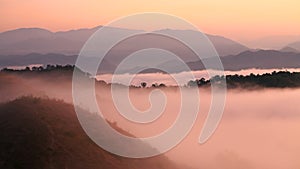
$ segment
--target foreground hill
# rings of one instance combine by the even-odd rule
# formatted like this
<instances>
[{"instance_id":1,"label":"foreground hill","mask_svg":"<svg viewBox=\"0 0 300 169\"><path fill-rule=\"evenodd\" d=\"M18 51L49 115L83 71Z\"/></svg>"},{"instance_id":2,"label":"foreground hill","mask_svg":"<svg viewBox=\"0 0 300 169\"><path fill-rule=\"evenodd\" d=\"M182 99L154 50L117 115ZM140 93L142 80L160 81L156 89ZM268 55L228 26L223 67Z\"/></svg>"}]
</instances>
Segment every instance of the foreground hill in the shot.
<instances>
[{"instance_id":1,"label":"foreground hill","mask_svg":"<svg viewBox=\"0 0 300 169\"><path fill-rule=\"evenodd\" d=\"M5 103L0 104L0 168L11 169L100 169L176 169L176 167L163 155L152 158L142 159L130 159L121 157L108 153L100 148L90 140L81 127L76 117L73 106L62 101L29 97L24 97Z\"/></svg>"}]
</instances>

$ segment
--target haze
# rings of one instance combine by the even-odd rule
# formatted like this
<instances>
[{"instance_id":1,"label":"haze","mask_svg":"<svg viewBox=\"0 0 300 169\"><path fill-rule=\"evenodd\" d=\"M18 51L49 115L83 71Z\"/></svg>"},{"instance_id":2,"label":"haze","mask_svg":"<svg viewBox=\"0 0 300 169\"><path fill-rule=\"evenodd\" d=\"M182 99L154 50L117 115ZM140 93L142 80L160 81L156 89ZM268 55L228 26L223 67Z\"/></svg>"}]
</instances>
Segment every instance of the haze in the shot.
<instances>
[{"instance_id":1,"label":"haze","mask_svg":"<svg viewBox=\"0 0 300 169\"><path fill-rule=\"evenodd\" d=\"M77 0L68 0L64 1L52 0L47 0L43 1L35 0L20 1L14 0L0 0L0 23L0 32L23 27L41 27L56 31L83 28L88 28L100 25L104 25L117 18L135 13L144 12L160 12L167 13L182 17L195 25L204 32L208 33L221 35L242 42L250 47L253 46L253 40L268 36L272 36L299 35L300 25L299 19L300 13L299 9L300 3L298 0L269 0L261 1L257 0L249 1L238 1L234 0L224 1L200 1L194 0L182 1L178 0L168 1L149 0L141 1L136 0L130 1L101 1L93 0L88 2Z\"/></svg>"},{"instance_id":2,"label":"haze","mask_svg":"<svg viewBox=\"0 0 300 169\"><path fill-rule=\"evenodd\" d=\"M300 149L299 143L300 139L299 128L300 130L300 107L298 103L300 93L300 89L265 89L261 88L254 91L242 90L229 90L227 97L225 111L221 122L217 130L211 138L205 144L199 145L198 140L210 103L211 94L209 89L200 89L200 109L198 118L195 125L187 138L180 144L172 150L166 153L170 159L186 166L197 168L217 169L218 168L230 169L247 168L254 168L276 169L287 168L296 169L300 167L299 159ZM179 91L176 87L159 88L165 93L168 103L162 116L155 122L143 125L130 122L119 115L115 108L111 99L110 88L99 83L96 87L96 93L100 109L108 120L116 122L119 127L138 137L144 137L157 134L169 127L174 121L178 113L180 100ZM69 76L58 76L54 74L45 76L2 76L1 80L5 81L7 85L0 86L1 92L6 96L1 98L1 102L13 99L22 95L33 95L52 98L63 99L72 104L71 83ZM138 88L130 90L130 97L133 104L140 110L146 110L150 105L148 98L152 89L146 89ZM52 78L59 79L59 83L55 82Z\"/></svg>"}]
</instances>

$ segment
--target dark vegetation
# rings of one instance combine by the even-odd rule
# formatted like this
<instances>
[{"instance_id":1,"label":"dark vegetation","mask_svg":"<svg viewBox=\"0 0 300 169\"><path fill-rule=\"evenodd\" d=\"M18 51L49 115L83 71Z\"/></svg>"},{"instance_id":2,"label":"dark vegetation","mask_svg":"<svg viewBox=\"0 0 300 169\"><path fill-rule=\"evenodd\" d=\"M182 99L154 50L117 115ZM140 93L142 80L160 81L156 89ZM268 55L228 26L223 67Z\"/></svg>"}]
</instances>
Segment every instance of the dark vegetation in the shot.
<instances>
[{"instance_id":1,"label":"dark vegetation","mask_svg":"<svg viewBox=\"0 0 300 169\"><path fill-rule=\"evenodd\" d=\"M60 80L71 80L72 78L73 71L75 67L76 66L70 65L64 65L66 66L58 65L48 65L45 67L41 66L37 67L31 67L33 68L27 67L23 69L14 69L6 68L2 69L0 73L10 75L16 75L22 78L25 78L30 79L44 77L42 78L46 80L48 78L49 82L48 80L49 83L53 82L53 77L56 77L55 82L57 82Z\"/></svg>"},{"instance_id":2,"label":"dark vegetation","mask_svg":"<svg viewBox=\"0 0 300 169\"><path fill-rule=\"evenodd\" d=\"M4 68L0 71L5 72L41 72L58 71L73 71L75 66L73 65L47 65L46 67L40 66L39 67L33 66L32 68L28 67L27 67L23 69L16 69Z\"/></svg>"},{"instance_id":3,"label":"dark vegetation","mask_svg":"<svg viewBox=\"0 0 300 169\"><path fill-rule=\"evenodd\" d=\"M295 72L281 71L277 72L273 72L260 75L256 75L252 74L246 76L240 75L232 75L220 76L216 76L209 80L205 80L204 78L188 81L188 86L207 86L211 84L212 83L218 83L225 80L228 88L254 88L258 87L273 88L289 88L300 87L300 74L299 72Z\"/></svg>"},{"instance_id":4,"label":"dark vegetation","mask_svg":"<svg viewBox=\"0 0 300 169\"><path fill-rule=\"evenodd\" d=\"M90 140L81 127L75 113L73 105L65 103L61 100L57 100L45 98L27 97L21 97L17 99L6 103L0 103L0 168L7 169L97 169L157 169L176 169L175 165L168 160L165 156L161 155L156 157L144 159L132 159L120 157L109 153L100 148ZM117 130L123 130L119 128Z\"/></svg>"},{"instance_id":5,"label":"dark vegetation","mask_svg":"<svg viewBox=\"0 0 300 169\"><path fill-rule=\"evenodd\" d=\"M213 83L219 83L225 80L228 88L253 88L257 87L276 88L289 88L300 87L300 72L293 72L283 71L275 72L275 71L271 73L267 73L260 75L256 75L252 74L245 76L241 75L237 75L216 76L208 80L204 79L204 78L192 80L188 82L187 86L195 86L204 87L209 86ZM71 65L64 65L66 66L58 65L48 65L45 67L42 66L38 67L33 67L31 68L27 67L24 69L18 70L5 68L1 70L1 72L8 73L36 73L37 75L42 74L49 72L54 72L58 74L64 74L71 79L72 74L75 66ZM166 85L162 83L162 84L153 83L149 87L166 87ZM146 82L142 82L139 86L130 86L133 87L140 87L144 88L148 86Z\"/></svg>"}]
</instances>

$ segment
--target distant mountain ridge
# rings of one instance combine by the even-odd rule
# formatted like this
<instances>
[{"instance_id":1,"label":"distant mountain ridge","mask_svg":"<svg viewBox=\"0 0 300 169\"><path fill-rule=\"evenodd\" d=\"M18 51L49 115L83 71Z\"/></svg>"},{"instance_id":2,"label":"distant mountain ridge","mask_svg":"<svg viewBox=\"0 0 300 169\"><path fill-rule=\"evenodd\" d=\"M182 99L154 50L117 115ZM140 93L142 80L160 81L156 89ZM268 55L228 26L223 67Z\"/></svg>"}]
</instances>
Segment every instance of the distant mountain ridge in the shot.
<instances>
[{"instance_id":1,"label":"distant mountain ridge","mask_svg":"<svg viewBox=\"0 0 300 169\"><path fill-rule=\"evenodd\" d=\"M300 41L296 41L298 42L291 43L286 46L292 48L298 51L300 51Z\"/></svg>"},{"instance_id":2,"label":"distant mountain ridge","mask_svg":"<svg viewBox=\"0 0 300 169\"><path fill-rule=\"evenodd\" d=\"M82 29L66 31L52 32L46 29L38 28L22 28L14 30L4 32L0 33L0 55L24 55L32 53L39 53L43 54L52 53L59 53L69 55L74 55L78 54L84 44L93 33L98 30L101 26L89 29ZM220 56L233 55L237 54L244 51L249 50L249 48L239 43L229 39L221 36L211 35L207 34L207 37L211 40ZM115 28L111 27L112 31L130 31L139 32L139 30L131 30L127 29ZM169 31L173 31L184 32L189 30L166 30ZM193 33L192 31L189 32Z\"/></svg>"},{"instance_id":3,"label":"distant mountain ridge","mask_svg":"<svg viewBox=\"0 0 300 169\"><path fill-rule=\"evenodd\" d=\"M91 35L102 26L94 28L55 32L39 28L24 28L0 33L0 68L11 66L23 66L35 64L63 64L61 65L70 64L74 65L79 52L86 41ZM300 68L300 42L293 43L283 48L279 51L271 50L253 50L232 40L220 36L210 35L206 35L214 45L217 51L221 57L225 70L238 70L252 68L259 68L263 69L274 68ZM101 67L101 73L110 73L114 71L117 65L122 59L133 51L131 43L128 44L124 44L116 45L116 48L103 60ZM183 60L194 70L201 70L204 69L203 63L191 60L188 60L190 53L182 50L176 43L168 42L163 43L152 40L146 42L143 38L137 38L133 37L129 42L134 42L134 47L140 48L147 47L147 42L160 46L164 46L169 49L183 53ZM158 33L177 34L186 34L190 37L195 36L195 31L189 30L181 30L163 29L154 31ZM107 38L114 35L115 31L122 31L128 33L138 33L142 30L134 30L109 27L109 31ZM168 61L160 66L171 68L175 72L179 72L182 70L175 68L177 64L172 61ZM132 67L129 72L136 70L138 68ZM196 44L197 40L192 39ZM96 58L91 58L94 62Z\"/></svg>"},{"instance_id":4,"label":"distant mountain ridge","mask_svg":"<svg viewBox=\"0 0 300 169\"><path fill-rule=\"evenodd\" d=\"M247 51L240 53L236 55L230 55L225 57L221 57L222 62L225 70L238 70L255 68L260 69L270 69L293 68L300 68L300 53L287 52L271 50L259 50L255 51ZM12 55L0 56L0 68L11 66L24 66L38 64L46 65L49 64L57 64L64 65L69 64L74 65L77 59L77 55L71 55L71 56L60 54L43 54L33 53L26 55ZM116 63L111 60L104 59L100 65L101 69L101 73L113 73L116 67L117 67ZM162 63L159 67L164 67L169 69L176 73L183 71L178 67L177 63L171 60ZM193 70L201 70L206 69L202 63L202 62L197 61L195 62L186 62L189 67ZM135 67L130 67L132 68L124 71L133 72L140 67L138 65ZM144 73L152 73L158 71L149 69L151 70L145 70ZM96 61L96 58L90 58L92 62Z\"/></svg>"},{"instance_id":5,"label":"distant mountain ridge","mask_svg":"<svg viewBox=\"0 0 300 169\"><path fill-rule=\"evenodd\" d=\"M300 53L287 52L283 52L274 50L261 50L257 51L246 51L236 55L229 56L225 58L221 58L222 61L226 70L237 70L253 68L263 69L267 69L288 68L300 68Z\"/></svg>"},{"instance_id":6,"label":"distant mountain ridge","mask_svg":"<svg viewBox=\"0 0 300 169\"><path fill-rule=\"evenodd\" d=\"M79 51L84 43L88 38L88 37L92 35L95 30L91 29L84 30L84 29L77 30L64 32L58 32L54 33L50 31L45 29L35 28L22 28L20 29L4 32L0 34L0 53L3 55L24 55L32 53L40 53L44 54L49 53L58 53L70 55L74 54L78 54Z\"/></svg>"},{"instance_id":7,"label":"distant mountain ridge","mask_svg":"<svg viewBox=\"0 0 300 169\"><path fill-rule=\"evenodd\" d=\"M279 51L286 52L291 52L296 53L300 53L300 51L299 51L294 48L287 46L283 48Z\"/></svg>"},{"instance_id":8,"label":"distant mountain ridge","mask_svg":"<svg viewBox=\"0 0 300 169\"><path fill-rule=\"evenodd\" d=\"M289 44L293 42L298 41L300 40L300 35L279 35L275 36L271 36L263 37L258 39L252 40L247 41L249 42L244 42L251 48L258 48L268 50L272 49L274 50L278 50L283 48Z\"/></svg>"},{"instance_id":9,"label":"distant mountain ridge","mask_svg":"<svg viewBox=\"0 0 300 169\"><path fill-rule=\"evenodd\" d=\"M300 68L300 53L286 52L279 51L273 50L259 50L257 51L246 51L241 53L237 55L233 55L221 58L221 61L225 70L236 71L246 69L256 68L257 69L272 69L293 68ZM191 67L192 70L201 70L205 68L201 62L190 62L186 63Z\"/></svg>"}]
</instances>

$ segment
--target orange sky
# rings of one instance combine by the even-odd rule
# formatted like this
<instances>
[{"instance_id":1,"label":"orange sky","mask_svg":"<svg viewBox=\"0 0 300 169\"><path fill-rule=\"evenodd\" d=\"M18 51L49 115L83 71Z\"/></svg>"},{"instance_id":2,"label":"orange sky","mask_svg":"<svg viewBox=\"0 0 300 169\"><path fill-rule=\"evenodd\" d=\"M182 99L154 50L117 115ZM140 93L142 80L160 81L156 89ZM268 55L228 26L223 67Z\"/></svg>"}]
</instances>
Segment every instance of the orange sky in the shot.
<instances>
[{"instance_id":1,"label":"orange sky","mask_svg":"<svg viewBox=\"0 0 300 169\"><path fill-rule=\"evenodd\" d=\"M0 0L0 32L7 30L23 27L41 27L55 31L81 28L86 27L90 28L99 25L103 25L114 19L135 13L144 12L160 12L167 13L179 16L187 20L195 25L202 30L208 33L222 35L240 41L245 41L267 36L282 35L300 35L300 0L251 0L246 1L240 0L174 0L170 1L164 0L91 0L6 0Z\"/></svg>"}]
</instances>

